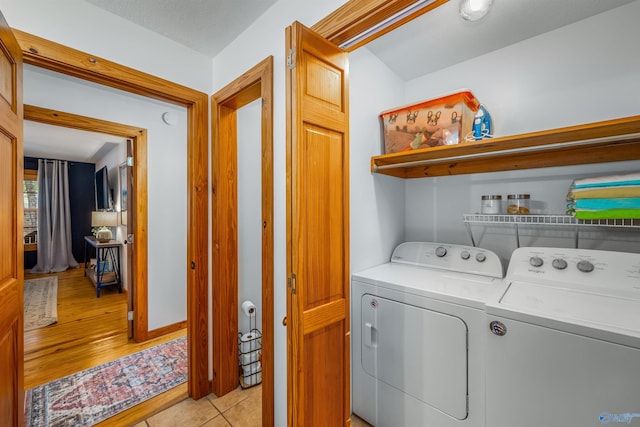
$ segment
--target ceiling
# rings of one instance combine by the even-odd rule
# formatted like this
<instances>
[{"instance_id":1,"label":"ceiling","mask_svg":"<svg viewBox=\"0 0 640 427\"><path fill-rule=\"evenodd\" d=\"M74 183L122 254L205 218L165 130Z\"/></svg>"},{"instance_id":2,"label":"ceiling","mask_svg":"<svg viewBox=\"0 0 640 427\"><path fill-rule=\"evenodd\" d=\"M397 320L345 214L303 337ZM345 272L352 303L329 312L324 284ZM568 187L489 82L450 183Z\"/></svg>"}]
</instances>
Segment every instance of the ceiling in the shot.
<instances>
[{"instance_id":1,"label":"ceiling","mask_svg":"<svg viewBox=\"0 0 640 427\"><path fill-rule=\"evenodd\" d=\"M452 0L419 18L368 44L368 48L404 80L409 80L521 41L636 0L493 0L493 8L486 17L476 22L465 22L458 14L459 0ZM213 57L278 0L85 0L85 1L180 43L207 56ZM25 121L25 155L46 154L41 157L67 158L71 160L92 162L115 142L122 141L117 138L34 123Z\"/></svg>"},{"instance_id":2,"label":"ceiling","mask_svg":"<svg viewBox=\"0 0 640 427\"><path fill-rule=\"evenodd\" d=\"M84 0L89 3L175 41L209 57L214 57L278 0L123 0ZM25 156L64 159L94 163L123 139L118 137L25 121L24 130L24 143Z\"/></svg>"},{"instance_id":3,"label":"ceiling","mask_svg":"<svg viewBox=\"0 0 640 427\"><path fill-rule=\"evenodd\" d=\"M24 121L24 156L29 157L34 157L52 159L60 159L81 162L96 163L110 151L125 140L121 138L104 134L59 127L51 125L29 121Z\"/></svg>"},{"instance_id":4,"label":"ceiling","mask_svg":"<svg viewBox=\"0 0 640 427\"><path fill-rule=\"evenodd\" d=\"M85 1L177 42L209 57L214 57L239 35L270 7L278 0L124 0L85 0Z\"/></svg>"},{"instance_id":5,"label":"ceiling","mask_svg":"<svg viewBox=\"0 0 640 427\"><path fill-rule=\"evenodd\" d=\"M399 76L406 81L456 64L578 21L637 0L493 0L493 6L487 15L479 21L469 22L462 19L458 12L459 0L452 0L386 35L368 44L367 48Z\"/></svg>"}]
</instances>

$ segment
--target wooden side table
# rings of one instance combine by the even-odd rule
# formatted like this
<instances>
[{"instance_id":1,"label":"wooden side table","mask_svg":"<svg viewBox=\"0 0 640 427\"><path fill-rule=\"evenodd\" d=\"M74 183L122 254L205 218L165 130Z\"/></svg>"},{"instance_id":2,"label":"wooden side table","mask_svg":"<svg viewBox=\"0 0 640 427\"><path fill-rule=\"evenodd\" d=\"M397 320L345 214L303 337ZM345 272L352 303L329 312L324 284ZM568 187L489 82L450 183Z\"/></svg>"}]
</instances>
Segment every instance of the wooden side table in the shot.
<instances>
[{"instance_id":1,"label":"wooden side table","mask_svg":"<svg viewBox=\"0 0 640 427\"><path fill-rule=\"evenodd\" d=\"M84 275L89 277L97 288L97 297L100 298L100 291L103 287L117 285L120 293L122 292L122 285L120 263L121 258L120 255L121 242L114 240L104 243L98 242L94 236L85 236L84 267ZM90 255L87 259L87 253L91 248L95 248L96 256L96 264L94 269L90 264Z\"/></svg>"}]
</instances>

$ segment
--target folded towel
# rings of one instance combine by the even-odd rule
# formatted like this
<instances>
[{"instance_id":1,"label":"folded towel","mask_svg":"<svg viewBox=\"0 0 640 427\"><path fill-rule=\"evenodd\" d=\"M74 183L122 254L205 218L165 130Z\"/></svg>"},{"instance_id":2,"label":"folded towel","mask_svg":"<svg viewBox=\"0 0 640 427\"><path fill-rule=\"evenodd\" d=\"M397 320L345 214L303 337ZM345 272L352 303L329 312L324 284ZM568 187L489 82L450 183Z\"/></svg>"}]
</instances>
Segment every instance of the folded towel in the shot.
<instances>
[{"instance_id":1,"label":"folded towel","mask_svg":"<svg viewBox=\"0 0 640 427\"><path fill-rule=\"evenodd\" d=\"M627 198L640 197L640 186L620 186L616 187L592 188L584 188L580 189L572 188L568 194L568 198L575 199L607 198Z\"/></svg>"},{"instance_id":2,"label":"folded towel","mask_svg":"<svg viewBox=\"0 0 640 427\"><path fill-rule=\"evenodd\" d=\"M626 185L640 185L640 172L628 174L604 176L600 177L586 178L574 180L572 187L575 188L583 188L606 187L614 187Z\"/></svg>"},{"instance_id":3,"label":"folded towel","mask_svg":"<svg viewBox=\"0 0 640 427\"><path fill-rule=\"evenodd\" d=\"M588 211L575 211L575 218L580 219L590 220L603 219L640 219L640 209L606 209L608 210Z\"/></svg>"},{"instance_id":4,"label":"folded towel","mask_svg":"<svg viewBox=\"0 0 640 427\"><path fill-rule=\"evenodd\" d=\"M593 199L577 199L575 202L575 210L594 210L617 209L627 208L634 209L640 209L640 198L597 198Z\"/></svg>"}]
</instances>

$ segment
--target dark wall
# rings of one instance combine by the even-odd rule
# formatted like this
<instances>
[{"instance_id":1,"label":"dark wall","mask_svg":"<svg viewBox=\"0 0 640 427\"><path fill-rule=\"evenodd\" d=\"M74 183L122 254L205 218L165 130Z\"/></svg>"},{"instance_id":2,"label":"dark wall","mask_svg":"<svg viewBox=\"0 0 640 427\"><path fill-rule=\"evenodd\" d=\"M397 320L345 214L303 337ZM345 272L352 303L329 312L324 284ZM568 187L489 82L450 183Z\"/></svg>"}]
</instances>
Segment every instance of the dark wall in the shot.
<instances>
[{"instance_id":1,"label":"dark wall","mask_svg":"<svg viewBox=\"0 0 640 427\"><path fill-rule=\"evenodd\" d=\"M91 163L73 162L69 161L69 186L72 241L72 252L77 262L82 263L84 256L84 236L91 234L91 213L95 208L95 187L94 182L95 164ZM37 262L37 251L25 252L24 266L26 269L32 268ZM25 157L24 162L24 168L38 170L37 158Z\"/></svg>"},{"instance_id":2,"label":"dark wall","mask_svg":"<svg viewBox=\"0 0 640 427\"><path fill-rule=\"evenodd\" d=\"M84 236L91 235L91 212L95 210L95 185L94 180L95 164L90 163L70 162L69 173L70 209L71 216L72 238L72 249L74 257L79 263L83 263L84 251Z\"/></svg>"}]
</instances>

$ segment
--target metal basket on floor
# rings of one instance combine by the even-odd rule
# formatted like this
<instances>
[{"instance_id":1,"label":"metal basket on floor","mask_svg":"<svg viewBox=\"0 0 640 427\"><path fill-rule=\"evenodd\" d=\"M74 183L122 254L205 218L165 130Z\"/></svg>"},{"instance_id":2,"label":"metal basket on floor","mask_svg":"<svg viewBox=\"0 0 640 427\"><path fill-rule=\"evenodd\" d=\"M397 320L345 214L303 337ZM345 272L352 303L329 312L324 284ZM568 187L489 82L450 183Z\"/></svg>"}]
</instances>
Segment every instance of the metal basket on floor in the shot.
<instances>
[{"instance_id":1,"label":"metal basket on floor","mask_svg":"<svg viewBox=\"0 0 640 427\"><path fill-rule=\"evenodd\" d=\"M238 336L239 372L239 380L240 386L244 389L252 387L261 384L262 380L262 368L261 363L262 349L261 342L262 334L258 329L252 328L249 332L244 334L240 332Z\"/></svg>"}]
</instances>

